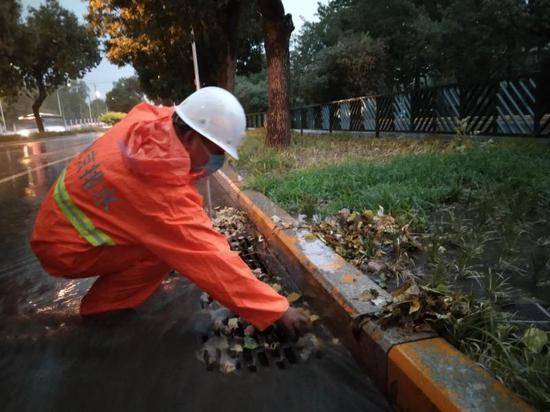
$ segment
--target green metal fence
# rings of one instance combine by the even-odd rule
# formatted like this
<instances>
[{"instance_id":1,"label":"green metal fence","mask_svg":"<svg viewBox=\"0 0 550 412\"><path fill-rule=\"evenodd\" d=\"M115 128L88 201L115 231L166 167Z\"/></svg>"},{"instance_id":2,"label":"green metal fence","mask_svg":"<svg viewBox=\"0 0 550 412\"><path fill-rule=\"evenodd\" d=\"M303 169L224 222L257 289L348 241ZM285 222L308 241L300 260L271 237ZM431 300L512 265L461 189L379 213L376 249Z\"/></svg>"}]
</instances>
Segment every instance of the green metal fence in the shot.
<instances>
[{"instance_id":1,"label":"green metal fence","mask_svg":"<svg viewBox=\"0 0 550 412\"><path fill-rule=\"evenodd\" d=\"M453 84L422 89L404 93L376 96L366 96L290 109L292 129L330 131L359 131L379 133L384 132L417 133L455 133L459 125L468 133L486 135L550 136L550 73L539 74L507 80L492 81L484 84L466 85ZM266 113L247 113L247 128L266 127Z\"/></svg>"}]
</instances>

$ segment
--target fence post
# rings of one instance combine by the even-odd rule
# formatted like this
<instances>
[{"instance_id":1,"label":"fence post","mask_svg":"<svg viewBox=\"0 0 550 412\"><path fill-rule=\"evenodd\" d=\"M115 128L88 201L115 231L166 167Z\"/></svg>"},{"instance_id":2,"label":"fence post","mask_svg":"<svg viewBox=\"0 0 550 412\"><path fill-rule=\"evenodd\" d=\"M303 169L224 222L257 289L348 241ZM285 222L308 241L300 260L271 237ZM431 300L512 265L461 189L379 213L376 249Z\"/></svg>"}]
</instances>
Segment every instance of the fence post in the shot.
<instances>
[{"instance_id":1,"label":"fence post","mask_svg":"<svg viewBox=\"0 0 550 412\"><path fill-rule=\"evenodd\" d=\"M541 131L541 123L543 112L542 108L543 106L542 104L543 96L541 92L542 88L542 75L540 75L535 78L535 99L534 112L533 135L538 136Z\"/></svg>"},{"instance_id":2,"label":"fence post","mask_svg":"<svg viewBox=\"0 0 550 412\"><path fill-rule=\"evenodd\" d=\"M550 124L550 117L544 122L545 115L550 112L550 77L547 71L543 71L538 74L535 79L536 84L535 97L534 136L542 136L545 131L547 131ZM550 70L550 60L546 65Z\"/></svg>"},{"instance_id":3,"label":"fence post","mask_svg":"<svg viewBox=\"0 0 550 412\"><path fill-rule=\"evenodd\" d=\"M300 110L300 134L303 136L304 131L305 111L302 107Z\"/></svg>"},{"instance_id":4,"label":"fence post","mask_svg":"<svg viewBox=\"0 0 550 412\"><path fill-rule=\"evenodd\" d=\"M409 119L409 132L415 132L416 128L415 127L414 120L417 115L419 111L419 106L421 106L421 101L420 103L421 98L420 91L415 88L414 92L409 93L410 104Z\"/></svg>"},{"instance_id":5,"label":"fence post","mask_svg":"<svg viewBox=\"0 0 550 412\"><path fill-rule=\"evenodd\" d=\"M334 113L333 104L331 103L329 103L329 133L332 134L332 130L333 128L332 126Z\"/></svg>"},{"instance_id":6,"label":"fence post","mask_svg":"<svg viewBox=\"0 0 550 412\"><path fill-rule=\"evenodd\" d=\"M498 97L500 86L500 81L496 81L494 87L492 95L492 103L491 107L492 107L493 120L492 122L493 134L498 134L498 114L499 116L498 107Z\"/></svg>"},{"instance_id":7,"label":"fence post","mask_svg":"<svg viewBox=\"0 0 550 412\"><path fill-rule=\"evenodd\" d=\"M376 104L375 117L375 137L378 138L380 137L380 96L376 96L374 99Z\"/></svg>"}]
</instances>

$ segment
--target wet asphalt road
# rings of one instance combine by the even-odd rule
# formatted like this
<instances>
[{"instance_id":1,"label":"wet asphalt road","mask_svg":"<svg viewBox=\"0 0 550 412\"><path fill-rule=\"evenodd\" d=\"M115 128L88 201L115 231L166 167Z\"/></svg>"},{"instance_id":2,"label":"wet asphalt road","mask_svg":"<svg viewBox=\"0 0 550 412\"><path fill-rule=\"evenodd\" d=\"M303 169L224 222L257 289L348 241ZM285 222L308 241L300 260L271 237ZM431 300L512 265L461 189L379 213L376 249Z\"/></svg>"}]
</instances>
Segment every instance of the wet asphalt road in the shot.
<instances>
[{"instance_id":1,"label":"wet asphalt road","mask_svg":"<svg viewBox=\"0 0 550 412\"><path fill-rule=\"evenodd\" d=\"M356 365L349 354L337 345L327 345L322 358L281 370L276 368L262 369L256 373L241 371L232 376L206 371L196 354L200 346L199 331L205 324L199 301L200 291L181 277L170 276L152 297L138 309L136 315L116 324L91 324L83 322L78 315L78 304L94 279L65 280L52 278L43 272L30 250L28 242L35 216L41 201L69 158L86 148L94 139L95 135L89 134L28 143L0 144L0 349L0 410L5 411L160 411L342 411L375 411L388 410L387 403Z\"/></svg>"}]
</instances>

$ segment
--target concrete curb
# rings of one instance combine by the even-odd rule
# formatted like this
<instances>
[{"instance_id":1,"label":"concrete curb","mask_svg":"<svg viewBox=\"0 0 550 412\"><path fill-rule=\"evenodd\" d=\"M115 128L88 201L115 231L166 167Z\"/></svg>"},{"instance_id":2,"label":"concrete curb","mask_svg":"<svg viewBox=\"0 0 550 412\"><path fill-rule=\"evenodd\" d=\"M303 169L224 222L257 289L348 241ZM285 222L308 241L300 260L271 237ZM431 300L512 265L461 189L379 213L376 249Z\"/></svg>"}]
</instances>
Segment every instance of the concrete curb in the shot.
<instances>
[{"instance_id":1,"label":"concrete curb","mask_svg":"<svg viewBox=\"0 0 550 412\"><path fill-rule=\"evenodd\" d=\"M233 180L221 172L214 174L215 190L222 192L228 203L243 209L264 238L272 263L286 271L301 288L305 295L320 313L329 326L354 355L380 389L387 394L396 410L409 411L529 411L533 409L475 363L433 332L407 333L397 328L383 330L367 316L382 309L389 295L367 276L348 263L322 242L300 227L294 219L262 194L250 191L242 191L234 181L239 180L237 175ZM366 301L361 298L361 292L374 289L379 293L377 299ZM275 214L278 218L276 224L272 218Z\"/></svg>"}]
</instances>

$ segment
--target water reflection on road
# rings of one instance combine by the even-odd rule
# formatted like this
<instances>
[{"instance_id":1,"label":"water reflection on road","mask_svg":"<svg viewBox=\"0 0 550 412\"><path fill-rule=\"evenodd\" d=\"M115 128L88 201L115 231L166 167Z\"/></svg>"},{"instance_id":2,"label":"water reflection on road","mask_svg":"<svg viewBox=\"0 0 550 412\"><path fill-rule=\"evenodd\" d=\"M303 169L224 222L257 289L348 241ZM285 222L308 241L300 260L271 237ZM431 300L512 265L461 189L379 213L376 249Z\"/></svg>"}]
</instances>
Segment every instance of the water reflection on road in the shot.
<instances>
[{"instance_id":1,"label":"water reflection on road","mask_svg":"<svg viewBox=\"0 0 550 412\"><path fill-rule=\"evenodd\" d=\"M268 369L257 373L241 372L236 376L225 376L216 372L207 372L194 354L200 346L197 332L204 321L199 302L200 291L180 277L169 277L151 299L139 309L137 315L117 325L84 323L78 315L78 304L94 279L64 280L51 278L44 273L29 249L28 242L35 216L41 201L70 157L82 150L94 140L95 135L80 135L51 141L0 146L0 313L0 396L3 411L34 410L46 411L103 410L268 411L322 411L389 410L384 399L358 368L347 352L337 345L327 348L324 358L284 370Z\"/></svg>"}]
</instances>

